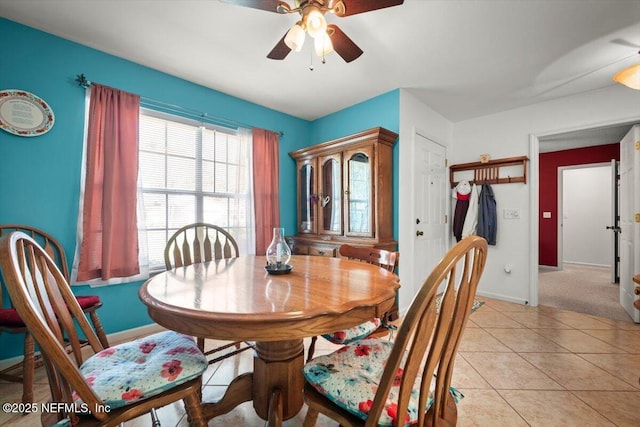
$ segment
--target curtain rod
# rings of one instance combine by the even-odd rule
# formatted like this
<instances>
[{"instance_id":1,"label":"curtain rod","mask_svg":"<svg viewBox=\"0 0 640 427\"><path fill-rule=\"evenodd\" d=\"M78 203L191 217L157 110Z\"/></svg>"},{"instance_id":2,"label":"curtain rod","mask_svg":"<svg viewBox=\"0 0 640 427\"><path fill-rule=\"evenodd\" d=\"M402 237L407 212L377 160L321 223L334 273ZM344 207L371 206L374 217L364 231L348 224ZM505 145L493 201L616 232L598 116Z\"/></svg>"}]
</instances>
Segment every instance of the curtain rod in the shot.
<instances>
[{"instance_id":1,"label":"curtain rod","mask_svg":"<svg viewBox=\"0 0 640 427\"><path fill-rule=\"evenodd\" d=\"M219 125L235 127L247 127L252 128L254 126L220 117L211 115L205 112L203 112L158 100L146 97L140 96L141 102L148 106L153 106L180 113L184 113L200 119L208 119ZM77 75L75 80L80 87L87 88L91 86L92 82L87 79L84 74ZM284 135L284 132L280 131L272 131L277 133L281 139Z\"/></svg>"}]
</instances>

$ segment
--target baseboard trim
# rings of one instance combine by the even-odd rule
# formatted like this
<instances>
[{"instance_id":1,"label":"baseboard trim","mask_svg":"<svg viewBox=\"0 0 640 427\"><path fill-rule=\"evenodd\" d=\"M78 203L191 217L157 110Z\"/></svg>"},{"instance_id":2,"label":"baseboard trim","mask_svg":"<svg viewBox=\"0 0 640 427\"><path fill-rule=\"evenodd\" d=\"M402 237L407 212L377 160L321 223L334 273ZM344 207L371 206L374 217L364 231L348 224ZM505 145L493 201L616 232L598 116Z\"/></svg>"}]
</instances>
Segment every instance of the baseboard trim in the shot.
<instances>
[{"instance_id":1,"label":"baseboard trim","mask_svg":"<svg viewBox=\"0 0 640 427\"><path fill-rule=\"evenodd\" d=\"M133 340L139 337L167 330L156 323L146 325L106 335L109 343L118 343ZM1 360L0 361L0 371L21 362L23 356L21 355ZM41 354L36 351L36 355Z\"/></svg>"},{"instance_id":2,"label":"baseboard trim","mask_svg":"<svg viewBox=\"0 0 640 427\"><path fill-rule=\"evenodd\" d=\"M7 368L16 364L20 363L22 359L22 356L16 356L6 359L0 360L0 371L1 371ZM40 354L37 351L36 354ZM13 371L10 372L13 374Z\"/></svg>"},{"instance_id":3,"label":"baseboard trim","mask_svg":"<svg viewBox=\"0 0 640 427\"><path fill-rule=\"evenodd\" d=\"M146 325L114 333L107 336L109 343L116 343L128 341L136 339L139 337L148 335L153 334L159 332L165 331L167 329L155 323Z\"/></svg>"},{"instance_id":4,"label":"baseboard trim","mask_svg":"<svg viewBox=\"0 0 640 427\"><path fill-rule=\"evenodd\" d=\"M494 299L509 302L515 303L523 305L529 305L529 301L524 299L511 297L499 294L493 294L495 293L477 291L477 295L479 296L483 296Z\"/></svg>"},{"instance_id":5,"label":"baseboard trim","mask_svg":"<svg viewBox=\"0 0 640 427\"><path fill-rule=\"evenodd\" d=\"M610 265L605 265L590 263L586 263L571 261L563 261L563 263L569 265L579 267L589 267L602 268L606 268L610 269L613 267Z\"/></svg>"}]
</instances>

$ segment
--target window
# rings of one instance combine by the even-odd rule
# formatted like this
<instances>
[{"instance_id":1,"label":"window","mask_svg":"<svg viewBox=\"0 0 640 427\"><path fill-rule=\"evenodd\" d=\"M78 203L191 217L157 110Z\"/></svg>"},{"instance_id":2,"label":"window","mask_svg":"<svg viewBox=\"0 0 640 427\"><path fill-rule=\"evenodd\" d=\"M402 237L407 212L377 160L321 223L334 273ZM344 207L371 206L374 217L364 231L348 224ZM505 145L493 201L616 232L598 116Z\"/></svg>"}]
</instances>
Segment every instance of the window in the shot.
<instances>
[{"instance_id":1,"label":"window","mask_svg":"<svg viewBox=\"0 0 640 427\"><path fill-rule=\"evenodd\" d=\"M177 117L142 109L140 119L139 162L139 179L144 207L144 221L147 238L150 272L164 269L164 247L169 237L179 228L192 222L207 222L223 227L233 235L237 242L241 253L249 253L252 226L251 213L250 141L240 136L236 130L223 129Z\"/></svg>"}]
</instances>

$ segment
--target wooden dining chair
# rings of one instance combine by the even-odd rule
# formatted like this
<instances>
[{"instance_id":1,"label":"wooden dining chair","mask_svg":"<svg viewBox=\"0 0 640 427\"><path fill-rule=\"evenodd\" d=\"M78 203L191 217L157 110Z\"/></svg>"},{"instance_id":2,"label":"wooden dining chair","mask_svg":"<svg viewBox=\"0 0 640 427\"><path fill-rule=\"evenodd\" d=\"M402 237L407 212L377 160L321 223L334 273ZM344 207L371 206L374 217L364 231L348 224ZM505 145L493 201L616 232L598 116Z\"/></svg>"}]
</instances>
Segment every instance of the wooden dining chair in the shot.
<instances>
[{"instance_id":1,"label":"wooden dining chair","mask_svg":"<svg viewBox=\"0 0 640 427\"><path fill-rule=\"evenodd\" d=\"M381 318L375 318L354 327L322 335L323 338L335 344L342 345L370 336L382 336L387 334L389 330L395 328L389 322L398 318L397 303L392 310ZM346 244L342 244L339 249L340 256L350 259L356 260L379 266L391 272L395 273L398 266L399 258L399 252L367 247L358 247ZM318 336L313 336L308 351L307 362L313 358Z\"/></svg>"},{"instance_id":2,"label":"wooden dining chair","mask_svg":"<svg viewBox=\"0 0 640 427\"><path fill-rule=\"evenodd\" d=\"M34 340L24 322L10 301L2 301L2 292L0 287L0 332L15 334L24 334L23 351L23 357L21 361L6 368L0 372L0 378L14 382L22 382L23 386L22 403L33 402L33 381L35 369L38 363L38 359L35 355ZM66 256L63 247L53 236L35 227L18 224L0 224L0 237L14 231L22 231L29 235L39 243L54 261L67 281L69 281L69 274ZM108 347L108 341L97 312L102 305L100 297L95 295L75 296L83 311L89 316L100 342L103 346ZM10 374L17 369L22 369L21 375Z\"/></svg>"},{"instance_id":3,"label":"wooden dining chair","mask_svg":"<svg viewBox=\"0 0 640 427\"><path fill-rule=\"evenodd\" d=\"M214 260L236 258L240 255L237 243L231 234L223 228L212 224L199 222L184 226L177 230L169 239L165 247L164 254L165 265L168 270L174 268L186 266L196 263L207 262ZM212 364L252 348L252 344L248 343L244 346L239 342L233 342L220 346L205 351L204 338L197 337L198 347L208 356L235 347L235 350L226 352L220 356L210 359L208 363Z\"/></svg>"},{"instance_id":4,"label":"wooden dining chair","mask_svg":"<svg viewBox=\"0 0 640 427\"><path fill-rule=\"evenodd\" d=\"M413 300L393 342L375 338L356 341L328 355L315 358L304 366L305 385L304 400L309 407L304 423L305 427L313 426L320 412L344 426L455 426L457 422L457 401L463 397L451 384L457 350L472 307L478 284L485 266L487 251L487 240L477 236L471 236L461 240L445 255L427 278ZM439 288L443 292L440 311L436 311L436 301Z\"/></svg>"},{"instance_id":5,"label":"wooden dining chair","mask_svg":"<svg viewBox=\"0 0 640 427\"><path fill-rule=\"evenodd\" d=\"M50 393L50 402L56 405L53 412L42 411L42 426L61 425L89 425L114 426L168 404L180 400L184 401L190 425L206 426L200 404L201 375L208 365L206 359L191 337L172 331L165 331L136 340L104 348L74 295L66 279L51 257L33 238L22 232L17 231L0 238L0 263L7 290L17 311L42 351L43 362L47 370ZM94 354L87 358L83 354L81 338L87 341Z\"/></svg>"}]
</instances>

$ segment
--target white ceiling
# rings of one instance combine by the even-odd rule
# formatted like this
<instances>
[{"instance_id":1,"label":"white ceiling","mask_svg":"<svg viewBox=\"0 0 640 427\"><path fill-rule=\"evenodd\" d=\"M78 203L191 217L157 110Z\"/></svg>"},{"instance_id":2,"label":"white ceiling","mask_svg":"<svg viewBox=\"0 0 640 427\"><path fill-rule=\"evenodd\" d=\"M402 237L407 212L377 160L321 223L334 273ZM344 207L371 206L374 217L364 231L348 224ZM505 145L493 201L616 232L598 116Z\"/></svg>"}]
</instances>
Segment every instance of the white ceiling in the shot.
<instances>
[{"instance_id":1,"label":"white ceiling","mask_svg":"<svg viewBox=\"0 0 640 427\"><path fill-rule=\"evenodd\" d=\"M599 145L619 143L632 127L633 123L628 123L618 125L606 126L590 129L586 129L560 133L539 138L539 152L541 153L558 151Z\"/></svg>"},{"instance_id":2,"label":"white ceiling","mask_svg":"<svg viewBox=\"0 0 640 427\"><path fill-rule=\"evenodd\" d=\"M298 117L311 120L397 88L408 88L432 108L453 122L612 85L612 74L638 60L640 45L640 0L405 0L404 5L342 18L327 14L327 20L338 25L365 53L349 65L335 54L329 55L325 65L315 58L313 71L309 71L311 43L308 37L302 53L291 52L284 61L269 60L265 56L298 18L209 0L0 0L0 16L16 21L231 95Z\"/></svg>"}]
</instances>

